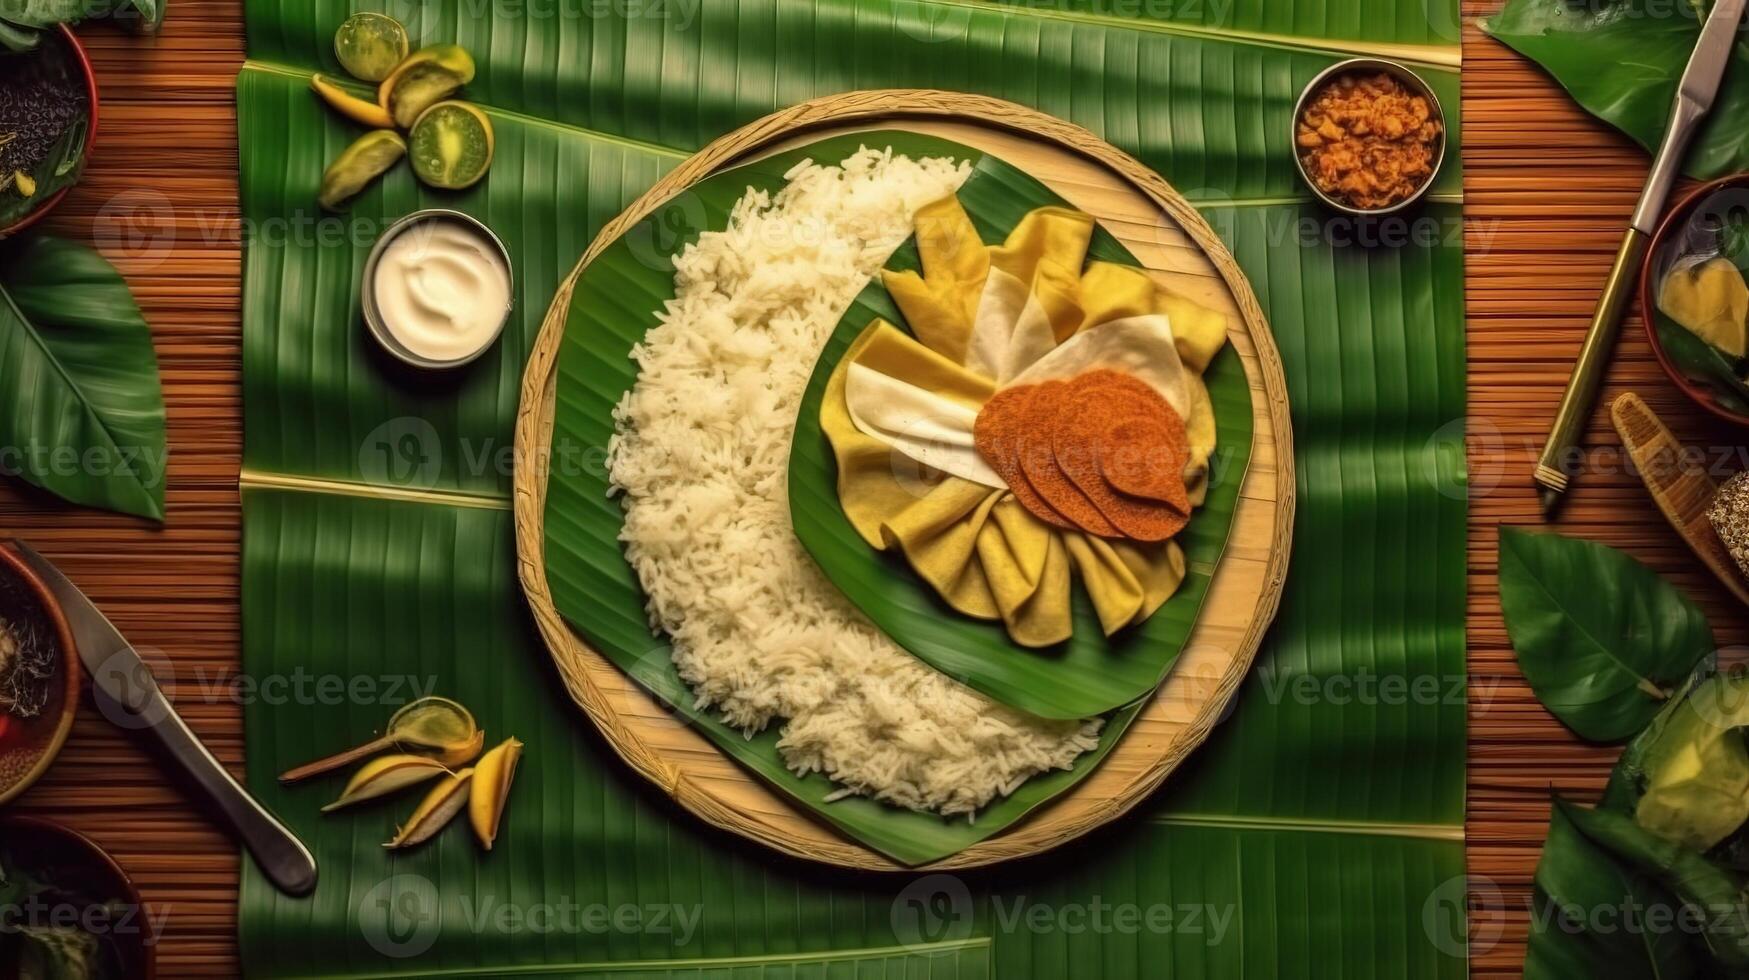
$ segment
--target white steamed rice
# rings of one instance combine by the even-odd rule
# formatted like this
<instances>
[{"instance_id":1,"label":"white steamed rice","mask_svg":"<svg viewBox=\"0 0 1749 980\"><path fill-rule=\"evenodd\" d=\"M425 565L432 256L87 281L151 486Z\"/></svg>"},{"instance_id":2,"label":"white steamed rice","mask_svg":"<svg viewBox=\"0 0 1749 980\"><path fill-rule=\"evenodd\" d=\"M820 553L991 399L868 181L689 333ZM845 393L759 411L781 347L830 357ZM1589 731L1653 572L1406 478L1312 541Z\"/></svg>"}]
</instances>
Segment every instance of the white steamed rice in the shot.
<instances>
[{"instance_id":1,"label":"white steamed rice","mask_svg":"<svg viewBox=\"0 0 1749 980\"><path fill-rule=\"evenodd\" d=\"M819 353L849 303L909 235L915 210L956 190L970 169L946 159L911 159L865 148L836 167L803 162L787 173L788 185L774 197L751 189L737 204L726 232L706 234L676 257L677 297L635 351L640 379L616 410L618 432L609 451L612 483L626 497L623 542L649 599L652 625L670 635L678 670L704 705L749 734L787 718L778 747L795 772L823 771L844 789L915 809L967 815L1041 771L1066 767L1096 744L1100 721L1044 722L994 703L915 659L880 632L823 576L792 532L786 490L788 457L798 405Z\"/></svg>"}]
</instances>

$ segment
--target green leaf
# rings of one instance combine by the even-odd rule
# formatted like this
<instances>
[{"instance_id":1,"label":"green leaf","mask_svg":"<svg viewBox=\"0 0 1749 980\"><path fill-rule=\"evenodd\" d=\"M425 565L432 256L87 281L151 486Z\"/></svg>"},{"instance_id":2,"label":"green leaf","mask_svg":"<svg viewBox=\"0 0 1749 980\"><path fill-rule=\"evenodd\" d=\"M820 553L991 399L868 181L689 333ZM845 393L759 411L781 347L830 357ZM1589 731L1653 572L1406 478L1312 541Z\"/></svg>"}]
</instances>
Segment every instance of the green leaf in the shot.
<instances>
[{"instance_id":1,"label":"green leaf","mask_svg":"<svg viewBox=\"0 0 1749 980\"><path fill-rule=\"evenodd\" d=\"M1596 543L1554 534L1534 534L1503 526L1499 534L1499 588L1505 621L1523 673L1544 706L1582 737L1599 742L1622 741L1644 728L1696 664L1717 649L1709 626L1697 606L1648 568L1619 551Z\"/></svg>"},{"instance_id":2,"label":"green leaf","mask_svg":"<svg viewBox=\"0 0 1749 980\"><path fill-rule=\"evenodd\" d=\"M1572 807L1556 805L1535 875L1535 894L1524 974L1526 980L1642 980L1648 976L1668 980L1698 980L1709 975L1703 963L1705 957L1694 938L1675 927L1682 903L1652 876L1636 869L1581 833L1569 815Z\"/></svg>"},{"instance_id":3,"label":"green leaf","mask_svg":"<svg viewBox=\"0 0 1749 980\"><path fill-rule=\"evenodd\" d=\"M0 469L74 502L160 520L164 519L165 410L150 332L123 278L100 254L85 246L44 235L0 246L0 376L8 379L5 410L0 412Z\"/></svg>"},{"instance_id":4,"label":"green leaf","mask_svg":"<svg viewBox=\"0 0 1749 980\"><path fill-rule=\"evenodd\" d=\"M0 0L0 18L20 27L41 28L55 27L63 23L76 23L84 17L88 10L87 0Z\"/></svg>"},{"instance_id":5,"label":"green leaf","mask_svg":"<svg viewBox=\"0 0 1749 980\"><path fill-rule=\"evenodd\" d=\"M1683 376L1707 389L1723 407L1749 418L1749 383L1745 383L1739 375L1737 365L1720 350L1673 321L1660 310L1654 313L1654 328L1666 355Z\"/></svg>"},{"instance_id":6,"label":"green leaf","mask_svg":"<svg viewBox=\"0 0 1749 980\"><path fill-rule=\"evenodd\" d=\"M1136 714L1134 702L1142 691L1113 702L1120 709L1107 723L1098 750L1079 759L1071 771L1041 775L978 813L975 821L950 820L857 799L827 802L835 786L822 776L798 777L786 769L776 747L780 723L750 739L718 720L714 711L695 708L692 691L679 679L665 638L652 639L645 610L646 601L619 543L624 514L612 496L604 468L561 465L548 483L545 560L555 606L596 649L687 718L733 759L847 834L905 864L922 864L945 857L1006 828L1092 772ZM558 366L558 382L551 454L555 461L577 459L579 447L605 446L614 435L614 408L638 378L632 350L674 294L670 255L704 231L726 228L730 209L752 187L774 192L782 186L784 173L803 158L837 162L863 145L891 146L898 153L978 159L978 152L948 141L902 132L873 131L811 143L754 164L720 173L692 187L629 231L600 255L577 280ZM829 471L815 416L809 416L805 398L801 418L815 418L813 429L798 424L797 445L813 442L814 463ZM849 339L841 329L833 342L841 348ZM1086 717L1107 711L1107 706L1069 717Z\"/></svg>"},{"instance_id":7,"label":"green leaf","mask_svg":"<svg viewBox=\"0 0 1749 980\"><path fill-rule=\"evenodd\" d=\"M1693 851L1651 835L1626 816L1606 810L1584 808L1556 798L1555 807L1582 835L1637 871L1656 880L1698 918L1705 947L1716 964L1738 977L1749 971L1749 900L1745 899L1742 880Z\"/></svg>"},{"instance_id":8,"label":"green leaf","mask_svg":"<svg viewBox=\"0 0 1749 980\"><path fill-rule=\"evenodd\" d=\"M1632 814L1643 795L1649 775L1647 767L1656 765L1665 751L1677 743L1688 741L1688 729L1697 718L1692 717L1697 706L1693 699L1695 693L1713 680L1716 668L1716 656L1701 659L1696 669L1656 714L1651 722L1627 744L1613 768L1600 805L1619 813ZM1666 735L1676 736L1667 742Z\"/></svg>"},{"instance_id":9,"label":"green leaf","mask_svg":"<svg viewBox=\"0 0 1749 980\"><path fill-rule=\"evenodd\" d=\"M1619 129L1650 152L1662 140L1682 73L1700 35L1702 23L1694 5L1660 0L1612 0L1598 4L1573 3L1568 0L1510 0L1497 14L1482 21L1484 31L1540 64L1588 111ZM1716 101L1689 149L1683 168L1686 174L1704 180L1749 167L1749 48L1737 42Z\"/></svg>"},{"instance_id":10,"label":"green leaf","mask_svg":"<svg viewBox=\"0 0 1749 980\"><path fill-rule=\"evenodd\" d=\"M1251 450L1251 397L1241 363L1229 345L1215 361L1205 377L1216 412L1220 458L1207 501L1177 540L1185 550L1188 575L1177 593L1144 623L1106 638L1085 591L1075 589L1073 638L1044 652L1015 646L1001 623L975 620L951 611L899 555L873 551L850 523L838 503L835 462L818 418L826 384L848 347L876 316L903 327L905 320L877 279L844 315L821 355L800 406L789 472L789 496L795 533L829 578L892 639L930 665L998 701L1043 718L1081 718L1101 714L1144 697L1159 685L1188 638L1227 538ZM1033 208L1067 203L1042 183L995 157L983 156L960 191L960 199L987 243L1000 243L1022 216ZM1135 266L1135 258L1103 228L1097 228L1089 258Z\"/></svg>"},{"instance_id":11,"label":"green leaf","mask_svg":"<svg viewBox=\"0 0 1749 980\"><path fill-rule=\"evenodd\" d=\"M487 106L499 139L494 172L464 195L430 193L401 171L360 197L345 223L309 220L321 168L356 132L309 96L309 72L333 69L333 31L358 3L247 1L249 56L237 86L243 217L251 223L244 284L245 481L324 479L321 492L244 492L244 674L273 682L245 703L248 785L312 846L323 880L311 899L281 897L246 860L239 906L243 965L251 976L557 973L641 977L931 976L938 980L1080 976L1356 976L1456 980L1464 978L1465 546L1463 257L1456 43L1403 53L1436 86L1454 126L1450 158L1417 226L1435 234L1402 247L1357 248L1347 227L1303 195L1287 138L1295 97L1314 72L1365 47L1327 37L1416 44L1459 16L1452 0L1407 12L1369 0L1239 4L1203 23L1194 5L1081 9L951 3L755 0L613 5L582 19L481 16L463 0L366 4L399 13L422 42L462 42L481 63L468 97ZM571 702L520 608L506 513L508 447L522 360L556 287L602 225L703 143L785 104L854 88L930 86L1004 96L1091 128L1200 202L1252 281L1287 365L1299 482L1295 558L1279 614L1232 714L1155 798L1088 838L1038 859L962 875L971 915L938 917L947 884L932 876L863 876L789 860L705 826L623 765ZM483 855L457 827L415 854L385 855L398 806L338 819L315 812L336 785L282 789L274 774L381 725L386 705L315 697L317 678L406 677L463 694L488 728L529 742L497 849ZM402 371L374 353L357 317L358 269L383 223L419 206L456 206L487 221L510 246L517 273L516 312L499 348L459 377L435 379ZM695 932L536 930L513 916L558 895L589 911L671 904L701 913ZM1098 931L1080 920L1120 903L1187 928ZM454 496L459 505L363 500L406 488ZM1119 19L1141 9L1170 20Z\"/></svg>"},{"instance_id":12,"label":"green leaf","mask_svg":"<svg viewBox=\"0 0 1749 980\"><path fill-rule=\"evenodd\" d=\"M135 33L147 34L156 33L162 25L168 5L168 0L114 0L115 6L109 17Z\"/></svg>"},{"instance_id":13,"label":"green leaf","mask_svg":"<svg viewBox=\"0 0 1749 980\"><path fill-rule=\"evenodd\" d=\"M0 47L4 47L8 52L19 53L34 50L41 42L42 32L38 29L19 26L0 19Z\"/></svg>"}]
</instances>

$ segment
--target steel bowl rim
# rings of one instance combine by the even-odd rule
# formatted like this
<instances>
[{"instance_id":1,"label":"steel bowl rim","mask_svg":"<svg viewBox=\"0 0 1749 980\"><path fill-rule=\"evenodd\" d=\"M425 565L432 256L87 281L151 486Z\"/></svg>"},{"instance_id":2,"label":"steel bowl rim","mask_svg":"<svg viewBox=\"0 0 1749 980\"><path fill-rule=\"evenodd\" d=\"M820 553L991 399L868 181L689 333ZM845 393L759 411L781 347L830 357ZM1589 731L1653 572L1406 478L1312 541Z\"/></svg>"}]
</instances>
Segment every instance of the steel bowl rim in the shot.
<instances>
[{"instance_id":1,"label":"steel bowl rim","mask_svg":"<svg viewBox=\"0 0 1749 980\"><path fill-rule=\"evenodd\" d=\"M360 289L361 308L368 330L381 348L391 356L408 365L427 370L448 370L463 367L476 361L497 344L508 324L515 307L515 271L509 251L499 236L483 222L466 212L448 208L427 208L414 211L394 221L378 237L366 259ZM502 258L510 284L509 298L498 325L476 350L462 358L444 361L423 357L409 350L394 338L383 319L375 297L375 280L382 257L390 243L414 226L426 221L455 220L482 233Z\"/></svg>"},{"instance_id":2,"label":"steel bowl rim","mask_svg":"<svg viewBox=\"0 0 1749 980\"><path fill-rule=\"evenodd\" d=\"M1296 170L1303 184L1326 206L1353 217L1372 218L1388 216L1402 211L1423 200L1438 180L1449 148L1447 117L1442 104L1431 86L1419 73L1399 62L1388 59L1367 56L1345 59L1328 66L1313 77L1301 91L1289 124L1289 141ZM1384 208L1368 209L1357 208L1330 196L1317 187L1308 174L1297 143L1297 128L1311 96L1336 75L1367 68L1382 70L1407 83L1428 100L1434 117L1441 125L1434 168L1422 185L1402 201Z\"/></svg>"}]
</instances>

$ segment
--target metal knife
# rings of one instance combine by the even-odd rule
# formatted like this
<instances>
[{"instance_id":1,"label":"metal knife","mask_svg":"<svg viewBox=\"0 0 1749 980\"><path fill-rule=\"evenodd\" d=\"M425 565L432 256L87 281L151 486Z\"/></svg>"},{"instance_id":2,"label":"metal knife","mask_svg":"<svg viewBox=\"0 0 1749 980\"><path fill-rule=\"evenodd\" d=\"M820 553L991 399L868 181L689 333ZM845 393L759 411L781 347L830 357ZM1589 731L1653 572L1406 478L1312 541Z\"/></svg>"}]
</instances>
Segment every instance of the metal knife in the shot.
<instances>
[{"instance_id":1,"label":"metal knife","mask_svg":"<svg viewBox=\"0 0 1749 980\"><path fill-rule=\"evenodd\" d=\"M1587 422L1641 264L1688 147L1701 122L1712 107L1729 61L1747 0L1718 0L1708 17L1682 77L1668 126L1604 289L1550 434L1533 473L1545 515L1553 512L1572 480L1572 452Z\"/></svg>"},{"instance_id":2,"label":"metal knife","mask_svg":"<svg viewBox=\"0 0 1749 980\"><path fill-rule=\"evenodd\" d=\"M313 856L297 837L245 791L184 723L158 685L150 668L107 618L57 567L20 541L6 542L37 572L57 598L73 631L79 657L93 681L94 694L106 716L125 729L149 731L191 778L241 840L265 875L279 890L295 897L310 893L315 887L318 872Z\"/></svg>"}]
</instances>

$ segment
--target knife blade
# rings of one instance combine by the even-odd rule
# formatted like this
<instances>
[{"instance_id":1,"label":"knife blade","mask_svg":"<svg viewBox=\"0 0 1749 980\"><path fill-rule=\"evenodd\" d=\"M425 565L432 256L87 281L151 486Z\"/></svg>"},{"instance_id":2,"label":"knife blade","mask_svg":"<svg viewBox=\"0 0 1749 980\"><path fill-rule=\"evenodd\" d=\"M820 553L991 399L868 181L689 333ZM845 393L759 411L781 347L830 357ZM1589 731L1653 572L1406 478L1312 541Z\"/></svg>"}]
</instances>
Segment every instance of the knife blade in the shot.
<instances>
[{"instance_id":1,"label":"knife blade","mask_svg":"<svg viewBox=\"0 0 1749 980\"><path fill-rule=\"evenodd\" d=\"M1591 324L1533 475L1545 514L1552 513L1570 484L1574 471L1573 451L1587 422L1637 276L1638 271L1689 146L1699 126L1713 105L1729 62L1747 0L1718 0L1708 17L1681 78L1667 128L1602 293Z\"/></svg>"},{"instance_id":2,"label":"knife blade","mask_svg":"<svg viewBox=\"0 0 1749 980\"><path fill-rule=\"evenodd\" d=\"M79 658L93 682L94 694L106 717L124 729L150 732L215 807L275 887L291 896L307 895L316 886L317 870L314 858L300 840L252 796L227 771L191 731L159 687L150 666L87 596L58 568L19 540L6 541L45 582L61 607L73 633Z\"/></svg>"}]
</instances>

